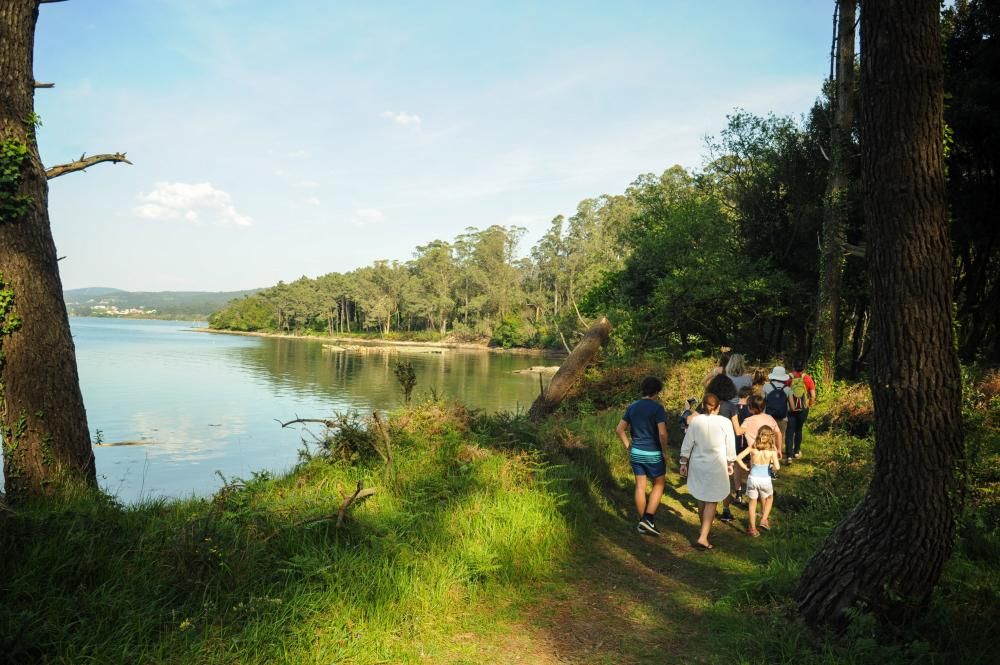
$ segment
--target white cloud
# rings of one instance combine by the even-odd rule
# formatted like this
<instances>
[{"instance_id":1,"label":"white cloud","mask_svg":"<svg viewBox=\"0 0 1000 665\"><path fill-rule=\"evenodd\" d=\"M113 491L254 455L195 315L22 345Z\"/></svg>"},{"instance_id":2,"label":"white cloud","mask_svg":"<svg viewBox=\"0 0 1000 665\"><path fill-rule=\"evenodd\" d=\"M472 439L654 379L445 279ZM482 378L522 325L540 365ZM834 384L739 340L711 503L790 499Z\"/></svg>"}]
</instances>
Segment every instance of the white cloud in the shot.
<instances>
[{"instance_id":1,"label":"white cloud","mask_svg":"<svg viewBox=\"0 0 1000 665\"><path fill-rule=\"evenodd\" d=\"M381 117L390 119L397 124L405 127L410 126L419 128L421 124L421 118L417 115L408 113L404 111L395 112L391 111L386 111L381 114Z\"/></svg>"},{"instance_id":2,"label":"white cloud","mask_svg":"<svg viewBox=\"0 0 1000 665\"><path fill-rule=\"evenodd\" d=\"M252 219L238 212L234 206L228 193L215 187L209 183L199 183L193 184L183 183L157 182L152 192L141 196L142 203L133 209L133 214L147 219L160 220L175 220L182 219L195 223L205 220L227 225L248 226L252 224Z\"/></svg>"},{"instance_id":3,"label":"white cloud","mask_svg":"<svg viewBox=\"0 0 1000 665\"><path fill-rule=\"evenodd\" d=\"M319 187L319 183L315 180L310 179L305 179L294 184L298 187L309 189L314 189Z\"/></svg>"},{"instance_id":4,"label":"white cloud","mask_svg":"<svg viewBox=\"0 0 1000 665\"><path fill-rule=\"evenodd\" d=\"M351 223L357 226L366 226L379 223L385 219L385 215L381 210L368 208L370 209L356 209L353 213Z\"/></svg>"},{"instance_id":5,"label":"white cloud","mask_svg":"<svg viewBox=\"0 0 1000 665\"><path fill-rule=\"evenodd\" d=\"M308 152L304 149L298 149L287 154L289 158L298 159L308 156Z\"/></svg>"},{"instance_id":6,"label":"white cloud","mask_svg":"<svg viewBox=\"0 0 1000 665\"><path fill-rule=\"evenodd\" d=\"M306 198L306 203L307 203L314 206L318 206L321 204L321 200L318 197L312 196Z\"/></svg>"}]
</instances>

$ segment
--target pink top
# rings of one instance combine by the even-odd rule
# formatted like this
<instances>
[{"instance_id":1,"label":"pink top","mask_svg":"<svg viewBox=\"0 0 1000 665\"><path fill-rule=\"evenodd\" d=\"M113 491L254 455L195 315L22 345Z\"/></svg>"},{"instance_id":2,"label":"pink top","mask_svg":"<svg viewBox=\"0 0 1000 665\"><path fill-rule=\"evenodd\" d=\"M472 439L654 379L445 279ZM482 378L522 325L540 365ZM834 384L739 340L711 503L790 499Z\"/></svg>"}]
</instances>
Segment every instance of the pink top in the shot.
<instances>
[{"instance_id":1,"label":"pink top","mask_svg":"<svg viewBox=\"0 0 1000 665\"><path fill-rule=\"evenodd\" d=\"M761 413L749 417L744 420L742 426L748 447L753 447L756 441L757 435L761 427L768 426L772 428L776 433L777 445L778 450L782 448L781 434L777 423L773 417L767 414Z\"/></svg>"}]
</instances>

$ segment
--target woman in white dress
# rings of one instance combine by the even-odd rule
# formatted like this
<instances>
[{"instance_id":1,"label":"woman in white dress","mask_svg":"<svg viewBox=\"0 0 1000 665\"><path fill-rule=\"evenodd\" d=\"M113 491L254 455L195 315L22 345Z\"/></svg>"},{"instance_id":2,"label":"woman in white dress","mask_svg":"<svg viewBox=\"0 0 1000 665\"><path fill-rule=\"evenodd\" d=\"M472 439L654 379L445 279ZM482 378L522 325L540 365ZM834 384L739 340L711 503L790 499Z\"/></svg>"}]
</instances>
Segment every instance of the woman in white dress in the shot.
<instances>
[{"instance_id":1,"label":"woman in white dress","mask_svg":"<svg viewBox=\"0 0 1000 665\"><path fill-rule=\"evenodd\" d=\"M704 398L701 409L703 414L692 419L682 444L680 456L680 475L688 477L688 492L698 501L701 529L696 545L704 549L712 549L708 537L716 509L716 503L725 499L730 493L730 477L733 473L736 455L734 430L731 422L725 417L718 415L720 402L716 395L709 393Z\"/></svg>"}]
</instances>

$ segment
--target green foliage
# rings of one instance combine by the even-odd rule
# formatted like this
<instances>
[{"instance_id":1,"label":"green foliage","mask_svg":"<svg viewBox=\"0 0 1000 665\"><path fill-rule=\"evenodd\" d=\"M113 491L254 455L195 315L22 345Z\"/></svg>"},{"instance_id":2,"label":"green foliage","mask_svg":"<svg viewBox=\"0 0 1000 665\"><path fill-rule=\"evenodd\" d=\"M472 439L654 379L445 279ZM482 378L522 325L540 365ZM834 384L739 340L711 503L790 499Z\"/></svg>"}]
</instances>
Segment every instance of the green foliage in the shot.
<instances>
[{"instance_id":1,"label":"green foliage","mask_svg":"<svg viewBox=\"0 0 1000 665\"><path fill-rule=\"evenodd\" d=\"M417 380L415 371L411 361L399 362L394 364L393 371L396 378L400 385L404 395L404 403L409 405Z\"/></svg>"},{"instance_id":2,"label":"green foliage","mask_svg":"<svg viewBox=\"0 0 1000 665\"><path fill-rule=\"evenodd\" d=\"M9 139L0 143L0 223L8 223L17 221L27 213L30 208L32 201L31 197L19 194L20 185L23 178L23 167L25 162L29 157L29 146L16 139Z\"/></svg>"},{"instance_id":3,"label":"green foliage","mask_svg":"<svg viewBox=\"0 0 1000 665\"><path fill-rule=\"evenodd\" d=\"M687 350L705 340L716 345L735 345L748 349L755 339L746 323L756 318L779 318L787 312L783 294L790 290L786 276L771 265L768 257L757 258L747 252L735 222L726 214L719 196L701 186L695 177L676 166L659 177L645 176L634 182L630 190L638 208L627 231L632 247L631 255L620 272L606 275L604 282L587 297L586 310L593 312L614 310L617 320L628 319L626 346Z\"/></svg>"},{"instance_id":4,"label":"green foliage","mask_svg":"<svg viewBox=\"0 0 1000 665\"><path fill-rule=\"evenodd\" d=\"M948 204L951 217L950 229L954 252L955 296L959 352L965 361L987 360L993 363L1000 361L1000 325L1000 299L997 295L1000 284L1000 231L995 223L996 192L1000 190L1000 126L1000 69L995 65L1000 59L1000 5L983 0L963 0L943 9L942 21L945 73L945 106Z\"/></svg>"},{"instance_id":5,"label":"green foliage","mask_svg":"<svg viewBox=\"0 0 1000 665\"><path fill-rule=\"evenodd\" d=\"M227 307L210 315L209 320L210 327L214 329L223 329L250 332L271 329L274 324L274 318L272 310L261 300L252 296L246 296L240 299L230 302Z\"/></svg>"},{"instance_id":6,"label":"green foliage","mask_svg":"<svg viewBox=\"0 0 1000 665\"><path fill-rule=\"evenodd\" d=\"M506 316L494 329L489 345L503 348L526 347L532 342L534 335L530 325L517 316Z\"/></svg>"},{"instance_id":7,"label":"green foliage","mask_svg":"<svg viewBox=\"0 0 1000 665\"><path fill-rule=\"evenodd\" d=\"M18 330L22 324L22 318L13 312L15 303L15 294L11 287L4 281L2 272L0 275L0 345L2 345L2 337L10 334ZM0 360L2 360L2 355L0 355Z\"/></svg>"}]
</instances>

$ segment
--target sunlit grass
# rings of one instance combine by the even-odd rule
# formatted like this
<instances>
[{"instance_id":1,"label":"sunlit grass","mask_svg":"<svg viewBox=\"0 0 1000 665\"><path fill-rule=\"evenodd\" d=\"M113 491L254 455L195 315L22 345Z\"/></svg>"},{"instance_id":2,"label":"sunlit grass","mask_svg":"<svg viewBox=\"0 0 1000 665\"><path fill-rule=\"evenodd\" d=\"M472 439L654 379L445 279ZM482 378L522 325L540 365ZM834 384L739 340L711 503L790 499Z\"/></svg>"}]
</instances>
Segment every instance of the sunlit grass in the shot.
<instances>
[{"instance_id":1,"label":"sunlit grass","mask_svg":"<svg viewBox=\"0 0 1000 665\"><path fill-rule=\"evenodd\" d=\"M816 633L795 619L793 596L799 575L817 546L861 497L871 472L872 442L834 430L806 438L804 462L784 468L778 482L773 531L756 540L743 535L745 512L737 509L737 524L714 528L715 551L705 554L690 547L697 528L693 505L675 468L679 437L671 440L673 455L660 523L665 536L654 540L635 535L629 460L613 432L625 403L598 409L584 392L557 418L538 426L510 414L485 416L435 401L396 413L390 422L395 460L389 469L371 452L338 461L318 455L284 478L230 479L212 499L119 505L103 496L83 493L53 504L26 506L0 518L0 660L22 663L304 663L647 662L836 664L987 663L996 650L1000 579L991 533L970 522L922 623L888 630L860 612L846 635ZM667 404L702 375L704 363L658 367L669 379ZM335 527L337 509L360 480L377 493L351 510L344 528ZM631 377L650 370L646 367L587 379L625 396ZM997 455L995 439L982 440L984 455Z\"/></svg>"}]
</instances>

